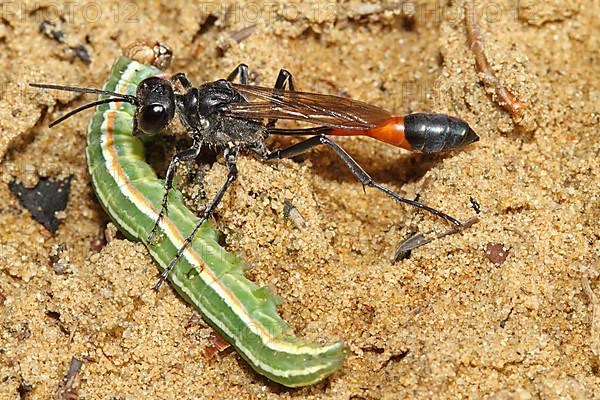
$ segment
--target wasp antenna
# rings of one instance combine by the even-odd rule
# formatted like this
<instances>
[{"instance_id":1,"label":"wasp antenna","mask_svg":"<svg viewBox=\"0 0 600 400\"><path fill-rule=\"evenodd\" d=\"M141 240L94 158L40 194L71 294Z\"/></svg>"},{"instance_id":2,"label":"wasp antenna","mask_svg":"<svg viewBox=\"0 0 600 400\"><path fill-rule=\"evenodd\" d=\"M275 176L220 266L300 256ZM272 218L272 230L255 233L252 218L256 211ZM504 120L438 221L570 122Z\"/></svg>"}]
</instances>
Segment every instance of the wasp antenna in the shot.
<instances>
[{"instance_id":1,"label":"wasp antenna","mask_svg":"<svg viewBox=\"0 0 600 400\"><path fill-rule=\"evenodd\" d=\"M105 90L101 89L91 88L87 88L71 86L52 84L33 83L29 83L30 86L33 87L45 89L52 89L73 92L79 93L94 94L100 94L107 95L120 98L128 102L133 104L137 104L137 98L134 96Z\"/></svg>"},{"instance_id":2,"label":"wasp antenna","mask_svg":"<svg viewBox=\"0 0 600 400\"><path fill-rule=\"evenodd\" d=\"M127 98L111 98L109 99L104 99L92 102L79 107L67 113L55 120L50 123L48 127L53 127L58 124L62 122L72 116L80 112L92 107L113 102L125 102L132 103L134 102Z\"/></svg>"},{"instance_id":3,"label":"wasp antenna","mask_svg":"<svg viewBox=\"0 0 600 400\"><path fill-rule=\"evenodd\" d=\"M120 101L136 105L140 104L136 96L129 95L100 89L61 85L56 84L34 83L28 83L32 87L46 89L51 89L88 94L96 94L112 96L112 98L107 99L103 99L83 105L67 113L50 123L48 127L52 127L62 122L72 116L82 111L95 106Z\"/></svg>"}]
</instances>

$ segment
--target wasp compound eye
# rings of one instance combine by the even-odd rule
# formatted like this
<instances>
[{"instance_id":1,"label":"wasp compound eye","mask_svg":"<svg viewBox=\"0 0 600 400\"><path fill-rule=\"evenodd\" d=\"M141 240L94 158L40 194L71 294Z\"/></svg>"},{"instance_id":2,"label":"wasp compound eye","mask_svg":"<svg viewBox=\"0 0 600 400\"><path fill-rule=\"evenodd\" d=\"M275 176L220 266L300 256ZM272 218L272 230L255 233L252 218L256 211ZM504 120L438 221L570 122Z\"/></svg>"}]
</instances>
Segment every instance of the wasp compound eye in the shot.
<instances>
[{"instance_id":1,"label":"wasp compound eye","mask_svg":"<svg viewBox=\"0 0 600 400\"><path fill-rule=\"evenodd\" d=\"M149 135L154 135L159 133L167 127L174 115L175 111L175 96L171 82L157 77L151 77L142 81L138 87L136 96L140 104L136 114L137 128L142 132Z\"/></svg>"},{"instance_id":2,"label":"wasp compound eye","mask_svg":"<svg viewBox=\"0 0 600 400\"><path fill-rule=\"evenodd\" d=\"M138 117L138 128L145 133L149 135L154 135L159 133L167 127L172 117L165 106L161 104L150 104L141 106Z\"/></svg>"}]
</instances>

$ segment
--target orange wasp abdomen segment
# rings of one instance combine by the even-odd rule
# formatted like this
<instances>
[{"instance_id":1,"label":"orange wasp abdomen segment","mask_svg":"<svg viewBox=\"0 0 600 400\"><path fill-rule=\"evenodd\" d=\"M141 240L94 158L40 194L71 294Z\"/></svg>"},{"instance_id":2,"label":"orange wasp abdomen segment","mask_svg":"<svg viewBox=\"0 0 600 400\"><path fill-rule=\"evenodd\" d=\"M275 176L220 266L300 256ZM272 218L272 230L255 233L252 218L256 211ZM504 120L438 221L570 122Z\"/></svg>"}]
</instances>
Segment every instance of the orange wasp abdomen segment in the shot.
<instances>
[{"instance_id":1,"label":"orange wasp abdomen segment","mask_svg":"<svg viewBox=\"0 0 600 400\"><path fill-rule=\"evenodd\" d=\"M412 150L412 146L407 139L405 134L404 117L400 116L393 116L383 121L375 127L363 130L335 128L327 134L342 136L350 136L361 135L368 136L392 145L404 148L408 150Z\"/></svg>"}]
</instances>

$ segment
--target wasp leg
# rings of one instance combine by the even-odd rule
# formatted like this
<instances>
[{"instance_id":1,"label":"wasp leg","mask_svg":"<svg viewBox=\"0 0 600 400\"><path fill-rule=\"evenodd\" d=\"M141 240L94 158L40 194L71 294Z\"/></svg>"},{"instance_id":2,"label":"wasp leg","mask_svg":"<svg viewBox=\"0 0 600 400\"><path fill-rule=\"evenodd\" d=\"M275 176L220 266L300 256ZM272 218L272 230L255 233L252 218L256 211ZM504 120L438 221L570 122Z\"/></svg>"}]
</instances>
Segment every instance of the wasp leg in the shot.
<instances>
[{"instance_id":1,"label":"wasp leg","mask_svg":"<svg viewBox=\"0 0 600 400\"><path fill-rule=\"evenodd\" d=\"M191 148L173 155L168 167L163 188L164 191L161 208L159 215L147 239L147 243L151 244L155 237L159 227L160 222L163 216L168 214L168 195L173 186L173 181L178 167L181 162L197 158L200 152L200 146L196 144Z\"/></svg>"},{"instance_id":2,"label":"wasp leg","mask_svg":"<svg viewBox=\"0 0 600 400\"><path fill-rule=\"evenodd\" d=\"M338 155L347 166L355 177L365 186L372 187L386 194L386 195L399 202L411 205L417 208L424 210L453 224L458 227L463 226L460 221L438 210L417 201L405 198L388 188L373 180L369 174L341 147L324 135L318 135L305 140L284 149L276 150L262 154L263 158L270 160L286 158L290 158L305 152L320 145L327 145Z\"/></svg>"},{"instance_id":3,"label":"wasp leg","mask_svg":"<svg viewBox=\"0 0 600 400\"><path fill-rule=\"evenodd\" d=\"M276 97L277 92L285 90L294 91L296 90L293 78L291 73L284 69L280 69L274 87L274 92ZM227 76L227 81L232 82L239 77L239 84L247 85L249 81L249 75L248 66L245 64L240 64ZM276 124L277 119L269 119L266 125L267 128L271 128Z\"/></svg>"},{"instance_id":4,"label":"wasp leg","mask_svg":"<svg viewBox=\"0 0 600 400\"><path fill-rule=\"evenodd\" d=\"M278 90L285 90L287 85L289 91L296 91L295 85L292 74L288 71L284 69L280 69L274 88Z\"/></svg>"},{"instance_id":5,"label":"wasp leg","mask_svg":"<svg viewBox=\"0 0 600 400\"><path fill-rule=\"evenodd\" d=\"M237 166L236 164L238 152L238 147L232 147L225 150L225 157L228 168L228 174L225 182L203 212L197 224L185 240L182 246L178 250L174 258L169 263L162 273L158 281L154 286L154 290L158 290L162 284L166 279L178 260L180 259L183 253L193 240L196 234L202 225L210 216L216 207L221 201L225 193L230 186L237 178Z\"/></svg>"},{"instance_id":6,"label":"wasp leg","mask_svg":"<svg viewBox=\"0 0 600 400\"><path fill-rule=\"evenodd\" d=\"M229 82L233 82L238 76L239 78L239 83L245 85L249 84L248 83L248 78L249 74L247 65L242 63L243 64L240 64L228 75L227 80Z\"/></svg>"},{"instance_id":7,"label":"wasp leg","mask_svg":"<svg viewBox=\"0 0 600 400\"><path fill-rule=\"evenodd\" d=\"M187 77L185 73L177 73L171 77L171 81L174 82L179 82L185 90L187 90L193 87L192 83L191 82Z\"/></svg>"},{"instance_id":8,"label":"wasp leg","mask_svg":"<svg viewBox=\"0 0 600 400\"><path fill-rule=\"evenodd\" d=\"M277 92L285 90L287 85L287 89L292 92L296 90L294 80L291 73L284 69L280 69L274 87L274 97L277 97ZM278 119L269 119L266 125L267 130L268 130L274 127Z\"/></svg>"}]
</instances>

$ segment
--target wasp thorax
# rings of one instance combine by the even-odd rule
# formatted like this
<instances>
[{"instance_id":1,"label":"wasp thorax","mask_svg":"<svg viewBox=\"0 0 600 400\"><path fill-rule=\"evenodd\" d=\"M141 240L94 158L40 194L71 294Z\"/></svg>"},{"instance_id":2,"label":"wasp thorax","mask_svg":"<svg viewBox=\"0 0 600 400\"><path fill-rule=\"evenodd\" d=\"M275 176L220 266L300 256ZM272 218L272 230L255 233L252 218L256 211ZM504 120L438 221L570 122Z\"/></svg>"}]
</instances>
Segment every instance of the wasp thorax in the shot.
<instances>
[{"instance_id":1,"label":"wasp thorax","mask_svg":"<svg viewBox=\"0 0 600 400\"><path fill-rule=\"evenodd\" d=\"M157 77L151 77L142 81L138 87L136 95L139 103L136 113L136 121L137 129L142 132L149 135L154 135L159 133L167 127L175 115L175 94L171 82L167 80Z\"/></svg>"}]
</instances>

